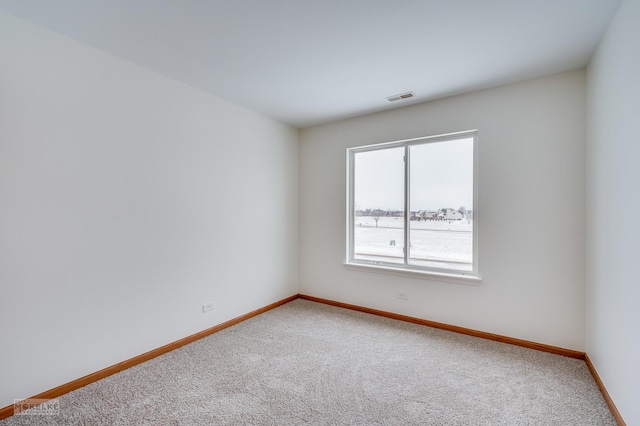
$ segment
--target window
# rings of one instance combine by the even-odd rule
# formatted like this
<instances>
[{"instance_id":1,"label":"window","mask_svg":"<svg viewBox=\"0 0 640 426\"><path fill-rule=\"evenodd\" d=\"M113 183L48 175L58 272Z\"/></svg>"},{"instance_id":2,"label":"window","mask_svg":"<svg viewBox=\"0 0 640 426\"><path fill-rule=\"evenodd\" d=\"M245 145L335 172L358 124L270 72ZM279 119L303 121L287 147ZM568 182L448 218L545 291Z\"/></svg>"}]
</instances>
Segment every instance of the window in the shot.
<instances>
[{"instance_id":1,"label":"window","mask_svg":"<svg viewBox=\"0 0 640 426\"><path fill-rule=\"evenodd\" d=\"M477 134L472 131L381 144L348 149L348 226L347 263L450 275L478 277L477 260L476 164Z\"/></svg>"}]
</instances>

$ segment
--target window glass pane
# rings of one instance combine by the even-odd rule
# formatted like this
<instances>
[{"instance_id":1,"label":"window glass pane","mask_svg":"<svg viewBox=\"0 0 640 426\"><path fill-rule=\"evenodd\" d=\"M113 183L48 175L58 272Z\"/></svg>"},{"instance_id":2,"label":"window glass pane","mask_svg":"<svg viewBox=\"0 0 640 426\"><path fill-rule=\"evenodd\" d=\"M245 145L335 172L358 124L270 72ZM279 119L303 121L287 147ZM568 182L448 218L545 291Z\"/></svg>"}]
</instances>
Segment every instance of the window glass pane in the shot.
<instances>
[{"instance_id":1,"label":"window glass pane","mask_svg":"<svg viewBox=\"0 0 640 426\"><path fill-rule=\"evenodd\" d=\"M354 246L353 258L359 260L404 264L404 147L387 149L356 153L354 157Z\"/></svg>"},{"instance_id":2,"label":"window glass pane","mask_svg":"<svg viewBox=\"0 0 640 426\"><path fill-rule=\"evenodd\" d=\"M473 138L429 143L410 147L410 218L409 222L410 232L409 264L419 266L467 271L473 271Z\"/></svg>"}]
</instances>

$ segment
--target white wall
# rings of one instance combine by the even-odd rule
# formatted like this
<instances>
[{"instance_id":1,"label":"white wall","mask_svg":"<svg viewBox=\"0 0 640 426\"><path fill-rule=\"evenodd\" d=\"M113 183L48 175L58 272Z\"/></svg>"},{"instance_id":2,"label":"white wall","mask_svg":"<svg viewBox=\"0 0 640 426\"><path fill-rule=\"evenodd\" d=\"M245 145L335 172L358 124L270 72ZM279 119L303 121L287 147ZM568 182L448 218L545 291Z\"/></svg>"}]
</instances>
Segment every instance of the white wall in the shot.
<instances>
[{"instance_id":1,"label":"white wall","mask_svg":"<svg viewBox=\"0 0 640 426\"><path fill-rule=\"evenodd\" d=\"M588 354L622 416L629 425L640 425L640 297L640 277L638 271L638 257L640 253L640 141L638 134L640 87L640 0L625 0L611 24L588 68L587 218L586 346Z\"/></svg>"},{"instance_id":2,"label":"white wall","mask_svg":"<svg viewBox=\"0 0 640 426\"><path fill-rule=\"evenodd\" d=\"M527 82L491 89L302 130L300 153L300 287L301 293L577 350L584 350L584 332L585 78L584 69ZM466 130L479 129L479 264L483 282L474 286L360 271L345 267L345 211L346 147ZM397 291L408 292L409 301L396 299Z\"/></svg>"},{"instance_id":3,"label":"white wall","mask_svg":"<svg viewBox=\"0 0 640 426\"><path fill-rule=\"evenodd\" d=\"M5 14L0 14L0 325L3 343L0 350L0 408L13 403L14 398L28 397L297 293L298 130ZM200 304L213 300L215 311L203 315Z\"/></svg>"}]
</instances>

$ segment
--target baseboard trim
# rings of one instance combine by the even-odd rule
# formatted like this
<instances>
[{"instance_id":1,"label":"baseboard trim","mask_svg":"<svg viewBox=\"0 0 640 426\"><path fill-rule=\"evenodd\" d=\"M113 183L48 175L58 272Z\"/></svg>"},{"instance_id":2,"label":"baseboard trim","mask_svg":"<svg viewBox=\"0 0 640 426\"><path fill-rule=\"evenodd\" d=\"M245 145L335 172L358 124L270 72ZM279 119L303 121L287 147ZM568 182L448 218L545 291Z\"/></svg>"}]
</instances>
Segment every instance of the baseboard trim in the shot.
<instances>
[{"instance_id":1,"label":"baseboard trim","mask_svg":"<svg viewBox=\"0 0 640 426\"><path fill-rule=\"evenodd\" d=\"M299 298L329 305L371 314L417 324L445 330L514 345L574 358L584 360L600 390L610 410L616 421L618 426L627 426L605 387L594 366L586 353L554 346L504 336L480 331L412 317L379 310L345 303L302 294L298 294Z\"/></svg>"},{"instance_id":2,"label":"baseboard trim","mask_svg":"<svg viewBox=\"0 0 640 426\"><path fill-rule=\"evenodd\" d=\"M428 320L345 303L303 294L296 294L225 322L124 361L41 393L28 399L52 399L149 360L249 319L299 298L320 303L398 320L445 330L481 338L584 360L596 382L618 425L619 426L627 426L610 396L591 361L586 353L554 346L529 341ZM10 405L0 409L0 420L12 416L14 412L14 405Z\"/></svg>"},{"instance_id":3,"label":"baseboard trim","mask_svg":"<svg viewBox=\"0 0 640 426\"><path fill-rule=\"evenodd\" d=\"M124 370L164 354L178 348L203 338L222 330L297 299L299 295L294 295L273 303L215 326L142 354L85 376L41 393L28 399L52 399ZM14 415L14 405L10 405L0 409L0 420Z\"/></svg>"},{"instance_id":4,"label":"baseboard trim","mask_svg":"<svg viewBox=\"0 0 640 426\"><path fill-rule=\"evenodd\" d=\"M585 355L585 361L600 390L608 406L618 425L619 426L626 426L626 424L617 408L614 403L595 368L588 355Z\"/></svg>"},{"instance_id":5,"label":"baseboard trim","mask_svg":"<svg viewBox=\"0 0 640 426\"><path fill-rule=\"evenodd\" d=\"M298 294L300 298L329 305L367 313L398 320L417 324L454 332L481 338L519 346L569 357L584 360L586 355L584 352L577 351L515 338L500 335L437 322L374 309L321 298L302 294Z\"/></svg>"}]
</instances>

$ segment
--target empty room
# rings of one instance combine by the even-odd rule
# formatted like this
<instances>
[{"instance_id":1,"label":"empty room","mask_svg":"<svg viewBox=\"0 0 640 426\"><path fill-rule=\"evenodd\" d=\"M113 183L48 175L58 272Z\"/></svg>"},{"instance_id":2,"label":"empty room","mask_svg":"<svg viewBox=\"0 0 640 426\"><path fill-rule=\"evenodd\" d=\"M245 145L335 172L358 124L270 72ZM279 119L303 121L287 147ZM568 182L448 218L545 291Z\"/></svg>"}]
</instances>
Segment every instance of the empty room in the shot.
<instances>
[{"instance_id":1,"label":"empty room","mask_svg":"<svg viewBox=\"0 0 640 426\"><path fill-rule=\"evenodd\" d=\"M640 0L0 0L0 329L0 425L72 424L225 425L371 424L394 425L640 425L640 281L635 267L640 249L640 146L636 125L640 116Z\"/></svg>"}]
</instances>

